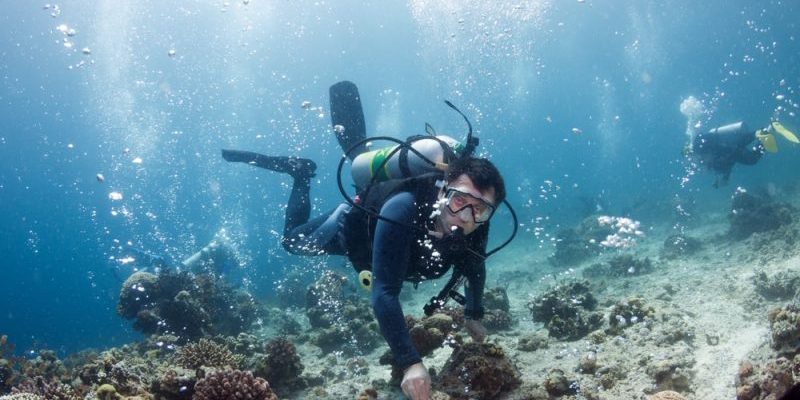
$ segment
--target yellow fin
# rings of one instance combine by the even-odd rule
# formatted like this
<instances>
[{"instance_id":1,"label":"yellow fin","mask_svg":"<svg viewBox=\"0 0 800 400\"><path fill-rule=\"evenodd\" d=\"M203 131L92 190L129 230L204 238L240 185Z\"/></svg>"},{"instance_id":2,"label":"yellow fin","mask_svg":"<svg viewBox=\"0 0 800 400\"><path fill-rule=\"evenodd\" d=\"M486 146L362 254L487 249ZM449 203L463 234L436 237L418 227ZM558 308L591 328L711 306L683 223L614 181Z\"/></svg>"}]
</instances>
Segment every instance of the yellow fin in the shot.
<instances>
[{"instance_id":1,"label":"yellow fin","mask_svg":"<svg viewBox=\"0 0 800 400\"><path fill-rule=\"evenodd\" d=\"M796 135L787 129L781 124L778 122L772 122L772 126L775 131L784 137L784 138L793 143L800 143L800 141Z\"/></svg>"},{"instance_id":2,"label":"yellow fin","mask_svg":"<svg viewBox=\"0 0 800 400\"><path fill-rule=\"evenodd\" d=\"M766 151L772 153L776 153L778 150L776 141L774 135L765 132L760 130L755 133L758 140L759 140Z\"/></svg>"}]
</instances>

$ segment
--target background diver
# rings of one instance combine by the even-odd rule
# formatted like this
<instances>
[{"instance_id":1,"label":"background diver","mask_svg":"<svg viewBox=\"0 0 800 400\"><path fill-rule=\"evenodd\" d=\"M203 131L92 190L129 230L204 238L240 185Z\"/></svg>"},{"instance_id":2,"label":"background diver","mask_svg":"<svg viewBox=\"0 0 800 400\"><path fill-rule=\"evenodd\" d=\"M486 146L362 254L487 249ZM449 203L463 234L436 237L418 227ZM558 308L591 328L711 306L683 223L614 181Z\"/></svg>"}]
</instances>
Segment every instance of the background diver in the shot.
<instances>
[{"instance_id":1,"label":"background diver","mask_svg":"<svg viewBox=\"0 0 800 400\"><path fill-rule=\"evenodd\" d=\"M133 247L128 247L120 251L119 255L113 258L119 266L129 266L135 271L148 271L156 274L163 270L182 270L197 273L209 273L220 276L235 270L241 263L234 246L225 229L220 229L205 246L177 264L164 256ZM126 279L118 275L118 271L114 268L114 274L120 282Z\"/></svg>"},{"instance_id":2,"label":"background diver","mask_svg":"<svg viewBox=\"0 0 800 400\"><path fill-rule=\"evenodd\" d=\"M222 150L223 159L232 162L242 162L270 170L289 174L294 180L286 213L282 244L287 251L301 255L333 254L347 256L358 272L360 283L371 290L371 303L382 334L391 349L396 367L403 372L402 391L413 400L428 400L430 393L431 379L409 335L399 297L404 281L417 282L441 277L453 266L454 273L466 277L465 327L472 339L481 342L487 333L480 321L485 311L482 302L486 275L485 262L490 220L498 204L504 201L506 195L504 181L496 167L488 160L469 156L439 158L448 164L446 172L369 184L369 197L360 197L358 201L343 203L328 213L310 220L309 182L315 174L316 164L311 160L293 157L273 157L245 151ZM333 85L330 90L331 114L334 131L346 155L352 160L367 150L364 146L366 135L363 113L357 87L346 81ZM372 174L385 173L387 158ZM366 195L362 186L360 196Z\"/></svg>"},{"instance_id":3,"label":"background diver","mask_svg":"<svg viewBox=\"0 0 800 400\"><path fill-rule=\"evenodd\" d=\"M792 143L800 143L797 137L778 122L772 122L768 127L752 131L743 121L714 128L705 133L698 133L691 139L687 151L687 155L701 165L717 174L714 187L727 184L732 169L735 164L753 165L757 163L765 152L777 152L777 142L775 138L776 133Z\"/></svg>"}]
</instances>

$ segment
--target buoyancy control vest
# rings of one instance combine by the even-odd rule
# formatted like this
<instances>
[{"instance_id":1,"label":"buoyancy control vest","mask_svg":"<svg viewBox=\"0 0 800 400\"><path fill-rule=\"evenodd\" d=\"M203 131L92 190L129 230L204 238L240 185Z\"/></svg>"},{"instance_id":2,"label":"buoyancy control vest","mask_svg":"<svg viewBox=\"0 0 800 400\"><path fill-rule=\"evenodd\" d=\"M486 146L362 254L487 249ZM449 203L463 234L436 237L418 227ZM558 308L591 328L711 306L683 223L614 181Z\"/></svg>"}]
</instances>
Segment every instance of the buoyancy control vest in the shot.
<instances>
[{"instance_id":1,"label":"buoyancy control vest","mask_svg":"<svg viewBox=\"0 0 800 400\"><path fill-rule=\"evenodd\" d=\"M443 175L438 173L433 173L405 179L395 179L370 185L368 192L362 190L357 197L362 208L353 207L345 217L345 240L347 251L347 255L357 272L371 271L373 239L380 211L383 205L394 195L403 192L410 192L419 204L421 217L427 218L431 211L440 187L436 183L443 180ZM488 236L488 224L484 224L477 231L457 242L452 242L452 238L439 243L444 260L451 259L447 255L457 253L469 248L478 253L485 253L486 240ZM441 269L425 270L425 278L436 278L442 275L449 269L450 265L442 265ZM426 235L426 221L419 221L418 225L417 234L421 237ZM414 266L411 266L411 274L406 280L417 281L424 279L414 275Z\"/></svg>"}]
</instances>

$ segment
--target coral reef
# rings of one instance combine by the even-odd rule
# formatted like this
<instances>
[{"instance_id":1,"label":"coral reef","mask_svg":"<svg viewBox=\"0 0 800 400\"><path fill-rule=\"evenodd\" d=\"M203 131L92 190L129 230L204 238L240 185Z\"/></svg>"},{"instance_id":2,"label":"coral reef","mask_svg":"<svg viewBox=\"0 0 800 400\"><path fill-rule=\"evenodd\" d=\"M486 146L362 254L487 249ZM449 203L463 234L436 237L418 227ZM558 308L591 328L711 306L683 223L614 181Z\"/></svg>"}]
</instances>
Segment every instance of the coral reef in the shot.
<instances>
[{"instance_id":1,"label":"coral reef","mask_svg":"<svg viewBox=\"0 0 800 400\"><path fill-rule=\"evenodd\" d=\"M510 304L506 288L502 287L495 287L485 291L484 296L484 300L485 314L481 322L489 332L496 332L511 329L515 322L512 318L509 312L510 308Z\"/></svg>"},{"instance_id":2,"label":"coral reef","mask_svg":"<svg viewBox=\"0 0 800 400\"><path fill-rule=\"evenodd\" d=\"M452 316L444 313L438 312L430 316L426 316L419 320L417 320L411 316L406 316L406 324L409 330L412 342L417 350L421 357L429 356L433 351L449 343L447 339L457 327ZM391 352L387 350L380 358L380 363L383 365L393 364L393 358Z\"/></svg>"},{"instance_id":3,"label":"coral reef","mask_svg":"<svg viewBox=\"0 0 800 400\"><path fill-rule=\"evenodd\" d=\"M333 271L325 271L316 282L308 287L306 294L306 313L312 328L328 328L332 326L337 318L346 317L342 314L345 307L345 300L344 287L348 282L347 278Z\"/></svg>"},{"instance_id":4,"label":"coral reef","mask_svg":"<svg viewBox=\"0 0 800 400\"><path fill-rule=\"evenodd\" d=\"M495 287L489 289L484 292L483 304L486 309L494 309L503 311L507 314L510 310L510 304L509 299L507 293L507 289L503 287Z\"/></svg>"},{"instance_id":5,"label":"coral reef","mask_svg":"<svg viewBox=\"0 0 800 400\"><path fill-rule=\"evenodd\" d=\"M652 355L652 359L647 361L646 372L654 381L654 387L658 390L671 390L681 392L686 392L690 390L694 372L692 368L695 364L695 360L693 356L693 349L685 343L678 343L661 353Z\"/></svg>"},{"instance_id":6,"label":"coral reef","mask_svg":"<svg viewBox=\"0 0 800 400\"><path fill-rule=\"evenodd\" d=\"M243 356L233 354L228 348L209 339L200 339L199 341L185 345L178 350L176 356L176 363L186 368L193 369L197 369L204 366L209 367L222 368L229 367L235 370L243 363Z\"/></svg>"},{"instance_id":7,"label":"coral reef","mask_svg":"<svg viewBox=\"0 0 800 400\"><path fill-rule=\"evenodd\" d=\"M524 335L518 338L517 349L521 351L525 351L528 352L546 348L549 346L549 339L546 335L539 333L535 333Z\"/></svg>"},{"instance_id":8,"label":"coral reef","mask_svg":"<svg viewBox=\"0 0 800 400\"><path fill-rule=\"evenodd\" d=\"M793 270L785 270L769 275L762 271L756 274L753 279L756 290L760 295L769 300L785 300L794 297L800 289L800 272Z\"/></svg>"},{"instance_id":9,"label":"coral reef","mask_svg":"<svg viewBox=\"0 0 800 400\"><path fill-rule=\"evenodd\" d=\"M22 382L12 389L12 393L24 393L37 395L44 399L53 400L80 400L84 397L74 390L72 386L56 381L46 381L43 377L39 376L32 379L28 379Z\"/></svg>"},{"instance_id":10,"label":"coral reef","mask_svg":"<svg viewBox=\"0 0 800 400\"><path fill-rule=\"evenodd\" d=\"M303 268L294 268L286 272L285 278L275 282L275 290L274 295L278 304L282 309L291 308L303 308L306 303L307 288L312 282L309 281L312 275L307 273Z\"/></svg>"},{"instance_id":11,"label":"coral reef","mask_svg":"<svg viewBox=\"0 0 800 400\"><path fill-rule=\"evenodd\" d=\"M497 309L487 309L481 322L489 332L494 332L508 330L512 328L514 324L514 322L509 313L505 311Z\"/></svg>"},{"instance_id":12,"label":"coral reef","mask_svg":"<svg viewBox=\"0 0 800 400\"><path fill-rule=\"evenodd\" d=\"M645 305L642 299L638 298L632 298L625 301L622 301L614 305L610 311L608 319L609 323L608 334L620 334L625 329L637 323L643 322L647 319L653 319L655 312L653 308Z\"/></svg>"},{"instance_id":13,"label":"coral reef","mask_svg":"<svg viewBox=\"0 0 800 400\"><path fill-rule=\"evenodd\" d=\"M551 395L557 397L574 394L577 392L578 386L577 381L573 378L567 377L566 373L559 369L552 369L548 371L543 382L543 385L546 391Z\"/></svg>"},{"instance_id":14,"label":"coral reef","mask_svg":"<svg viewBox=\"0 0 800 400\"><path fill-rule=\"evenodd\" d=\"M345 294L345 288L348 282L346 278L332 271L325 271L317 281L309 287L306 296L306 314L312 327L316 328L316 333L312 335L311 342L321 348L325 354L335 351L342 351L348 355L355 355L370 351L382 342L368 301L360 296Z\"/></svg>"},{"instance_id":15,"label":"coral reef","mask_svg":"<svg viewBox=\"0 0 800 400\"><path fill-rule=\"evenodd\" d=\"M556 248L554 254L548 258L549 263L556 267L573 266L578 264L590 257L597 254L604 248L626 248L634 245L636 241L635 236L643 235L639 228L639 222L628 218L592 215L586 218L575 228L566 229L559 232L556 236Z\"/></svg>"},{"instance_id":16,"label":"coral reef","mask_svg":"<svg viewBox=\"0 0 800 400\"><path fill-rule=\"evenodd\" d=\"M0 400L45 400L45 398L41 396L31 393L16 393L14 394L0 396Z\"/></svg>"},{"instance_id":17,"label":"coral reef","mask_svg":"<svg viewBox=\"0 0 800 400\"><path fill-rule=\"evenodd\" d=\"M694 254L702 249L702 244L700 240L683 234L674 234L669 236L665 239L660 253L663 258L670 259L676 259Z\"/></svg>"},{"instance_id":18,"label":"coral reef","mask_svg":"<svg viewBox=\"0 0 800 400\"><path fill-rule=\"evenodd\" d=\"M254 377L252 373L235 370L231 371L218 371L210 373L198 381L195 387L194 399L201 400L234 399L251 400L278 400L267 381L262 378Z\"/></svg>"},{"instance_id":19,"label":"coral reef","mask_svg":"<svg viewBox=\"0 0 800 400\"><path fill-rule=\"evenodd\" d=\"M800 221L796 221L789 225L783 225L773 230L753 233L746 241L750 250L743 258L744 261L751 262L756 262L760 265L765 266L769 264L785 260L800 254L800 242L797 237L800 237Z\"/></svg>"},{"instance_id":20,"label":"coral reef","mask_svg":"<svg viewBox=\"0 0 800 400\"><path fill-rule=\"evenodd\" d=\"M294 388L298 386L298 381L304 369L303 365L294 344L286 338L276 338L265 345L265 356L258 361L256 365L255 372L256 376L265 378L276 391L285 388Z\"/></svg>"},{"instance_id":21,"label":"coral reef","mask_svg":"<svg viewBox=\"0 0 800 400\"><path fill-rule=\"evenodd\" d=\"M737 400L762 400L789 399L789 397L781 397L795 385L800 384L800 376L797 375L800 370L800 355L796 355L792 358L780 357L768 361L763 368L756 368L749 361L745 361L740 365L736 392Z\"/></svg>"},{"instance_id":22,"label":"coral reef","mask_svg":"<svg viewBox=\"0 0 800 400\"><path fill-rule=\"evenodd\" d=\"M434 383L434 387L448 394L454 399L466 399L479 398L483 399L496 398L501 394L512 390L521 384L518 371L512 364L501 347L493 344L471 342L456 347Z\"/></svg>"},{"instance_id":23,"label":"coral reef","mask_svg":"<svg viewBox=\"0 0 800 400\"><path fill-rule=\"evenodd\" d=\"M578 264L599 252L598 248L581 235L576 229L569 228L561 231L556 236L556 244L554 254L548 258L549 263L555 267L562 267L573 266Z\"/></svg>"},{"instance_id":24,"label":"coral reef","mask_svg":"<svg viewBox=\"0 0 800 400\"><path fill-rule=\"evenodd\" d=\"M558 285L540 296L534 298L528 303L528 307L534 320L545 323L551 337L569 340L578 340L602 325L603 315L598 312L594 312L597 302L589 290L588 282L573 282L566 284Z\"/></svg>"},{"instance_id":25,"label":"coral reef","mask_svg":"<svg viewBox=\"0 0 800 400\"><path fill-rule=\"evenodd\" d=\"M755 196L742 189L737 189L732 199L731 211L728 216L730 224L729 235L735 239L746 239L754 233L771 231L792 223L795 210L791 205L779 202L774 202L770 199Z\"/></svg>"},{"instance_id":26,"label":"coral reef","mask_svg":"<svg viewBox=\"0 0 800 400\"><path fill-rule=\"evenodd\" d=\"M783 307L774 309L770 311L768 316L770 324L772 343L773 348L782 354L795 354L800 352L800 303L792 303Z\"/></svg>"},{"instance_id":27,"label":"coral reef","mask_svg":"<svg viewBox=\"0 0 800 400\"><path fill-rule=\"evenodd\" d=\"M586 278L594 278L606 276L614 277L627 276L635 276L650 273L653 269L653 264L649 257L642 259L636 259L633 255L625 253L617 255L613 257L606 263L595 263L585 269L582 274Z\"/></svg>"},{"instance_id":28,"label":"coral reef","mask_svg":"<svg viewBox=\"0 0 800 400\"><path fill-rule=\"evenodd\" d=\"M206 336L218 334L234 335L242 331L255 321L258 309L253 299L247 292L234 290L220 278L210 274L193 275L186 272L173 272L164 270L158 276L144 272L138 272L130 276L124 283L120 292L117 310L120 315L127 319L135 319L134 328L146 334L172 332L185 342Z\"/></svg>"},{"instance_id":29,"label":"coral reef","mask_svg":"<svg viewBox=\"0 0 800 400\"><path fill-rule=\"evenodd\" d=\"M661 391L647 397L647 400L686 400L686 397L674 391Z\"/></svg>"}]
</instances>

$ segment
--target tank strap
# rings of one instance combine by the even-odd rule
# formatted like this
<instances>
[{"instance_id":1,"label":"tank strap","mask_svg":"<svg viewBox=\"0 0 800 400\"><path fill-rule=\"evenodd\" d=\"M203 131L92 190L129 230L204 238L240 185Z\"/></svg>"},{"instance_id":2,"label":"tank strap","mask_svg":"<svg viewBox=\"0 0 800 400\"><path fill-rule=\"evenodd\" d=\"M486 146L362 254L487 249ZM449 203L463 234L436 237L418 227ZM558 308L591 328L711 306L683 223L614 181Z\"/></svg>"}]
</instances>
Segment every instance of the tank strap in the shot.
<instances>
[{"instance_id":1,"label":"tank strap","mask_svg":"<svg viewBox=\"0 0 800 400\"><path fill-rule=\"evenodd\" d=\"M415 135L407 138L406 141L407 146L403 146L398 155L399 159L399 163L398 163L401 173L401 178L407 178L412 177L412 173L409 166L408 157L409 149L413 144L415 142L422 139L429 138L429 136L419 135Z\"/></svg>"}]
</instances>

